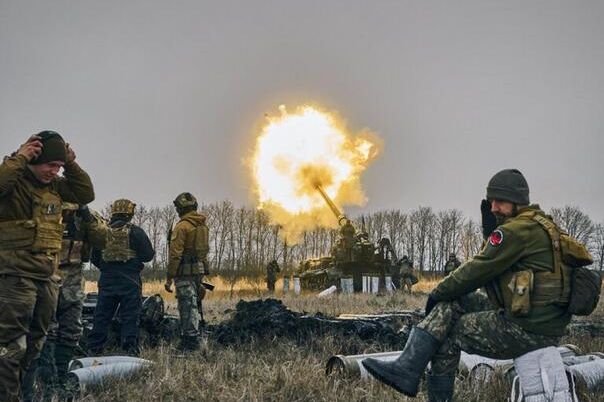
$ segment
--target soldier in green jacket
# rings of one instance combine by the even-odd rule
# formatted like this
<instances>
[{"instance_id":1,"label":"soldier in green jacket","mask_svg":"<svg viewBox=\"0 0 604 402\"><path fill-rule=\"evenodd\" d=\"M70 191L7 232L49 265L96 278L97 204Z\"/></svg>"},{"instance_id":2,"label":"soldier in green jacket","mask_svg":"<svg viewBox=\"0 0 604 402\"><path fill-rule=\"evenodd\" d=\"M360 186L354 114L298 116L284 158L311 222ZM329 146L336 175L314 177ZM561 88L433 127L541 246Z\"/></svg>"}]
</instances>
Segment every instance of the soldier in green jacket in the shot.
<instances>
[{"instance_id":1,"label":"soldier in green jacket","mask_svg":"<svg viewBox=\"0 0 604 402\"><path fill-rule=\"evenodd\" d=\"M487 186L487 200L483 201L483 212L490 210L494 216L495 227L489 228L485 245L478 255L467 261L442 281L430 294L426 306L426 317L417 327L413 328L402 354L396 361L384 363L373 359L367 359L362 363L374 377L409 396L417 395L419 381L427 365L431 360L431 371L427 377L429 402L451 401L453 397L454 381L461 351L498 359L514 358L533 350L557 344L571 318L567 310L570 290L567 267L560 263L559 248L555 253L551 238L538 220L552 221L537 205L530 205L528 184L519 170L509 169L495 174ZM472 298L462 297L484 286L491 301L498 309L484 311L466 302Z\"/></svg>"},{"instance_id":2,"label":"soldier in green jacket","mask_svg":"<svg viewBox=\"0 0 604 402\"><path fill-rule=\"evenodd\" d=\"M93 187L89 177L75 162L75 154L58 133L51 131L44 131L29 138L14 155L6 158L0 166L0 300L2 307L0 311L0 401L19 401L20 372L25 372L31 362L41 351L57 302L59 278L56 273L63 236L62 213L61 202L85 204L94 200ZM58 175L63 168L63 177Z\"/></svg>"},{"instance_id":3,"label":"soldier in green jacket","mask_svg":"<svg viewBox=\"0 0 604 402\"><path fill-rule=\"evenodd\" d=\"M73 357L83 331L82 315L84 296L84 278L82 268L84 263L90 261L91 247L103 248L106 238L107 228L106 224L96 212L91 212L87 206L64 202L62 206L64 231L60 256L58 273L61 278L61 283L56 311L49 327L46 341L39 357L32 364L22 380L22 397L24 402L35 400L40 396L48 400L52 399L52 394L58 391L60 397L68 397L71 393L66 389L68 366ZM39 391L44 395L34 395L35 390Z\"/></svg>"},{"instance_id":4,"label":"soldier in green jacket","mask_svg":"<svg viewBox=\"0 0 604 402\"><path fill-rule=\"evenodd\" d=\"M196 198L191 194L186 192L178 195L173 202L180 218L171 233L169 241L169 259L167 276L165 288L168 292L172 292L171 283L175 283L181 329L181 338L180 349L184 351L191 351L199 348L199 326L203 321L202 300L205 295L205 289L202 284L202 276L208 274L208 266L207 255L209 251L208 229L205 216L197 212L198 204Z\"/></svg>"}]
</instances>

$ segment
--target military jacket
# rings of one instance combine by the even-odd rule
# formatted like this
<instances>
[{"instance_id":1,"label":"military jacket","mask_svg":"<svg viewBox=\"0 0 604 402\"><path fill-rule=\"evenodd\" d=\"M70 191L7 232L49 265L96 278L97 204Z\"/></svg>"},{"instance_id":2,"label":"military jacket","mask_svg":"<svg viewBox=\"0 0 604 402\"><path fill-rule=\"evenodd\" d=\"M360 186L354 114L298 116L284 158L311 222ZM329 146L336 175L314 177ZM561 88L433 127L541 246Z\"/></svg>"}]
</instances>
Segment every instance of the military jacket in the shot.
<instances>
[{"instance_id":1,"label":"military jacket","mask_svg":"<svg viewBox=\"0 0 604 402\"><path fill-rule=\"evenodd\" d=\"M7 227L13 222L21 222L34 219L34 214L38 213L40 199L53 199L52 206L59 202L56 206L57 211L50 211L50 203L46 208L46 212L53 212L59 217L48 224L61 224L61 212L60 203L63 201L81 204L86 204L94 200L93 186L89 177L75 162L65 163L63 176L55 179L49 184L44 184L38 181L27 167L28 161L24 156L16 155L5 159L0 166L0 224ZM54 272L58 264L60 245L60 233L57 240L51 233L41 233L50 237L49 242L57 241L56 253L52 252L37 252L34 247L3 247L0 243L0 274L18 275L43 280L48 279Z\"/></svg>"},{"instance_id":2,"label":"military jacket","mask_svg":"<svg viewBox=\"0 0 604 402\"><path fill-rule=\"evenodd\" d=\"M94 246L91 257L91 263L100 269L101 273L100 283L104 280L113 280L122 281L125 283L132 283L131 279L140 280L140 273L144 267L144 263L151 261L155 255L155 251L148 236L143 229L136 225L131 224L128 241L129 245L133 252L133 257L125 261L105 261L103 258L103 250ZM109 226L115 228L122 227L129 222L118 220L111 220Z\"/></svg>"},{"instance_id":3,"label":"military jacket","mask_svg":"<svg viewBox=\"0 0 604 402\"><path fill-rule=\"evenodd\" d=\"M551 301L531 306L529 311L519 316L512 313L513 307L507 295L506 286L511 286L512 275L521 271L535 273L535 281L542 280L538 273L548 273L554 271L554 260L552 243L546 231L535 221L518 216L509 218L492 233L478 255L463 264L443 280L433 291L433 295L437 301L453 300L484 286L492 300L497 303L507 317L529 332L551 336L562 336L571 316L567 311L567 307L554 296ZM519 216L525 211L532 211L545 216L537 204L519 210ZM539 289L541 283L529 284Z\"/></svg>"},{"instance_id":4,"label":"military jacket","mask_svg":"<svg viewBox=\"0 0 604 402\"><path fill-rule=\"evenodd\" d=\"M71 216L69 220L63 222L65 228L62 243L59 266L61 270L81 269L81 263L90 261L90 255L92 247L100 249L104 248L108 228L104 221L98 219L94 219L90 222L83 222L79 217Z\"/></svg>"},{"instance_id":5,"label":"military jacket","mask_svg":"<svg viewBox=\"0 0 604 402\"><path fill-rule=\"evenodd\" d=\"M209 248L208 228L206 224L206 217L196 211L192 211L182 216L171 232L169 247L169 260L167 277L171 279L180 276L192 275L202 273L198 264L205 263ZM196 234L203 237L200 239L196 239ZM196 247L202 248L197 251Z\"/></svg>"}]
</instances>

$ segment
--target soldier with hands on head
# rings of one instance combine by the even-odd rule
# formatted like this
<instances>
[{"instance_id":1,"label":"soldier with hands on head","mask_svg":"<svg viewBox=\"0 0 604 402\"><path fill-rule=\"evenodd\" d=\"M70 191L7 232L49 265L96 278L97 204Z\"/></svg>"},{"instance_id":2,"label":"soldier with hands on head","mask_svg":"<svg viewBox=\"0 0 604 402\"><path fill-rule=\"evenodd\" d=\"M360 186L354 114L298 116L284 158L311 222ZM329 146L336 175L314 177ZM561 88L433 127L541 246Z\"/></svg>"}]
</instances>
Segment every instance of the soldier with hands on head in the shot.
<instances>
[{"instance_id":1,"label":"soldier with hands on head","mask_svg":"<svg viewBox=\"0 0 604 402\"><path fill-rule=\"evenodd\" d=\"M198 205L196 198L190 193L186 192L178 195L173 202L180 219L171 232L169 243L169 262L165 287L168 292L172 292L172 284L175 283L181 329L181 340L180 349L184 351L195 350L199 348L199 326L203 321L202 300L205 295L205 289L202 283L202 275L209 275L207 257L209 250L209 232L206 222L206 217L197 211Z\"/></svg>"},{"instance_id":2,"label":"soldier with hands on head","mask_svg":"<svg viewBox=\"0 0 604 402\"><path fill-rule=\"evenodd\" d=\"M560 249L558 241L562 232L536 204L530 205L528 185L522 173L514 168L496 173L489 182L482 206L484 232L487 240L479 254L467 261L449 275L430 293L426 306L426 317L411 332L403 352L396 361L384 362L367 358L362 364L374 377L409 396L417 395L419 382L428 363L431 362L431 371L427 377L428 401L453 401L454 382L461 351L497 359L511 359L540 348L557 345L571 318L569 307L570 294L569 267L561 258L565 251ZM468 302L466 295L481 287L485 287L490 300L498 308L490 310L477 309ZM588 255L584 247L573 239L574 250L581 248Z\"/></svg>"},{"instance_id":3,"label":"soldier with hands on head","mask_svg":"<svg viewBox=\"0 0 604 402\"><path fill-rule=\"evenodd\" d=\"M141 272L144 267L144 263L151 261L155 253L149 238L142 228L131 223L135 210L136 205L128 199L118 199L112 204L110 221L108 225L104 248L93 248L91 261L101 272L98 284L98 300L94 315L93 328L87 339L87 347L89 352L97 355L102 354L113 317L119 306L120 326L120 344L123 351L130 355L139 355L138 339L140 314L142 309L142 285Z\"/></svg>"},{"instance_id":4,"label":"soldier with hands on head","mask_svg":"<svg viewBox=\"0 0 604 402\"><path fill-rule=\"evenodd\" d=\"M89 210L87 206L64 202L62 206L63 214L63 237L60 255L58 275L62 278L56 312L49 328L47 339L39 358L34 361L23 380L22 387L24 401L33 400L34 382L38 381L46 399L51 400L52 394L58 391L60 396L68 396L69 392L65 389L69 363L72 359L83 331L83 326L81 321L84 296L84 279L82 269L83 264L90 261L91 247L103 248L106 237L106 224L99 215Z\"/></svg>"},{"instance_id":5,"label":"soldier with hands on head","mask_svg":"<svg viewBox=\"0 0 604 402\"><path fill-rule=\"evenodd\" d=\"M59 134L53 131L42 131L28 139L15 154L6 158L0 166L0 300L2 304L0 311L0 401L18 401L21 375L41 351L57 303L59 278L56 274L63 233L61 202L86 204L94 200L94 192L90 178L75 161L75 153ZM64 175L58 176L62 169Z\"/></svg>"}]
</instances>

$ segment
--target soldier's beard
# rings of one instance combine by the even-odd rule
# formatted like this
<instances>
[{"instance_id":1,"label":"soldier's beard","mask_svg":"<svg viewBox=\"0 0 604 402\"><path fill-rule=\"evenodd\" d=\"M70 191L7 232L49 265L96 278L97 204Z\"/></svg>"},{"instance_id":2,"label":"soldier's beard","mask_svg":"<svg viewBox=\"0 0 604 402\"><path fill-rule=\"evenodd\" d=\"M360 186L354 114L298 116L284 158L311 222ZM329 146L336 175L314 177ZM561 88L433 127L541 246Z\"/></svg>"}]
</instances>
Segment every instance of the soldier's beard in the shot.
<instances>
[{"instance_id":1,"label":"soldier's beard","mask_svg":"<svg viewBox=\"0 0 604 402\"><path fill-rule=\"evenodd\" d=\"M503 214L497 213L493 213L496 219L496 222L498 226L504 223L508 216L507 216Z\"/></svg>"}]
</instances>

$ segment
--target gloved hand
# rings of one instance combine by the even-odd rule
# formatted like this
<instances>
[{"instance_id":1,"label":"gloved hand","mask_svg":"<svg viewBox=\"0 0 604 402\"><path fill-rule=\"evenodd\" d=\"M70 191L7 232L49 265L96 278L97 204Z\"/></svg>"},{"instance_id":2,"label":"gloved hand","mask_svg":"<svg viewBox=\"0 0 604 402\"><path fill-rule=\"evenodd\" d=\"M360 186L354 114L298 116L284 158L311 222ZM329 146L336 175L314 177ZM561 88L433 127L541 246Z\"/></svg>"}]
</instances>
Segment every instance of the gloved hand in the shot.
<instances>
[{"instance_id":1,"label":"gloved hand","mask_svg":"<svg viewBox=\"0 0 604 402\"><path fill-rule=\"evenodd\" d=\"M173 282L172 279L167 279L164 285L165 290L169 293L173 293L173 291L171 287Z\"/></svg>"},{"instance_id":2,"label":"gloved hand","mask_svg":"<svg viewBox=\"0 0 604 402\"><path fill-rule=\"evenodd\" d=\"M495 216L491 211L491 204L487 199L483 199L480 206L482 219L482 228L483 238L486 240L489 236L497 227L497 220Z\"/></svg>"},{"instance_id":3,"label":"gloved hand","mask_svg":"<svg viewBox=\"0 0 604 402\"><path fill-rule=\"evenodd\" d=\"M430 292L425 307L425 316L428 316L438 302Z\"/></svg>"}]
</instances>

